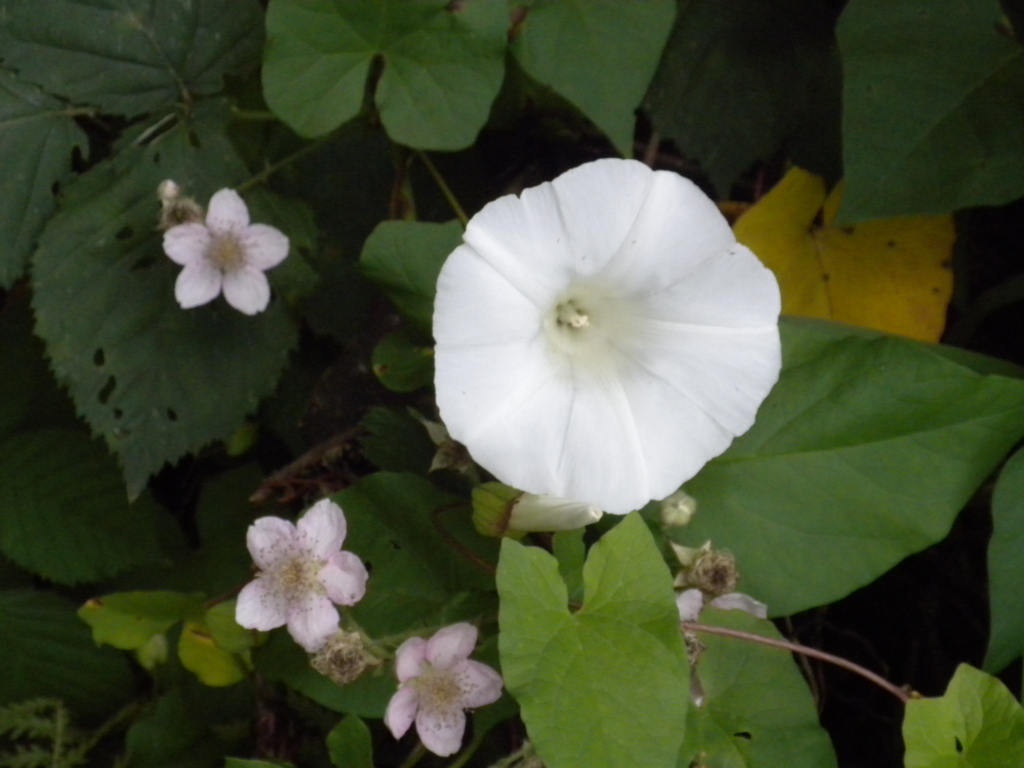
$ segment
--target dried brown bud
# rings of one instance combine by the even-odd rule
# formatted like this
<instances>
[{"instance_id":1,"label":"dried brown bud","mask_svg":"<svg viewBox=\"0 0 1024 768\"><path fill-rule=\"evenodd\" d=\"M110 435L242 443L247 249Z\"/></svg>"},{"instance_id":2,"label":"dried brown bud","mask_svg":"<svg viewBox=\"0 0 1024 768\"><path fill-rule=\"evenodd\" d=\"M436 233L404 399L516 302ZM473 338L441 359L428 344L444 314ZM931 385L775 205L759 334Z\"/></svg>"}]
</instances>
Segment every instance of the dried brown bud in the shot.
<instances>
[{"instance_id":1,"label":"dried brown bud","mask_svg":"<svg viewBox=\"0 0 1024 768\"><path fill-rule=\"evenodd\" d=\"M687 572L687 583L702 590L706 594L715 597L734 592L738 584L739 578L734 556L726 550L717 550L709 548L700 550Z\"/></svg>"},{"instance_id":2,"label":"dried brown bud","mask_svg":"<svg viewBox=\"0 0 1024 768\"><path fill-rule=\"evenodd\" d=\"M326 676L339 685L344 685L356 681L368 668L381 664L380 660L366 651L362 639L358 633L340 630L328 640L324 647L310 658L310 664L316 671Z\"/></svg>"}]
</instances>

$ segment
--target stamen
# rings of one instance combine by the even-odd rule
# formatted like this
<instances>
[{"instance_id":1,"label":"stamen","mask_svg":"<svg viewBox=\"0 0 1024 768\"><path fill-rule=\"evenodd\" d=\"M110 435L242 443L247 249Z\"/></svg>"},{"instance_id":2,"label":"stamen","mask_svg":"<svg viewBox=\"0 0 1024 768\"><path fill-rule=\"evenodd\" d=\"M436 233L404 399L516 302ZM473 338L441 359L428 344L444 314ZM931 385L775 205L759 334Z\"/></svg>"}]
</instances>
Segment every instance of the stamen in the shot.
<instances>
[{"instance_id":1,"label":"stamen","mask_svg":"<svg viewBox=\"0 0 1024 768\"><path fill-rule=\"evenodd\" d=\"M557 314L557 324L564 326L568 326L574 329L582 329L587 327L591 324L588 315L579 308L574 301L570 300L559 305L556 310Z\"/></svg>"},{"instance_id":2,"label":"stamen","mask_svg":"<svg viewBox=\"0 0 1024 768\"><path fill-rule=\"evenodd\" d=\"M245 254L241 244L234 233L214 234L207 253L207 259L222 272L227 273L237 270L245 264Z\"/></svg>"}]
</instances>

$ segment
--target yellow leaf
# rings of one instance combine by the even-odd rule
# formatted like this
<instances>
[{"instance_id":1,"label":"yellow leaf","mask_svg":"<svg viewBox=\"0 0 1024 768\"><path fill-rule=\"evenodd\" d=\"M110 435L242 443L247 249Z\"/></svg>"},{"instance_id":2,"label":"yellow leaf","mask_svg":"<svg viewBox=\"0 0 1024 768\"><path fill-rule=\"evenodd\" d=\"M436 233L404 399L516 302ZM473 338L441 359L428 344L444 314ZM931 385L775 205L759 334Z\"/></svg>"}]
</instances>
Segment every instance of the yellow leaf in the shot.
<instances>
[{"instance_id":1,"label":"yellow leaf","mask_svg":"<svg viewBox=\"0 0 1024 768\"><path fill-rule=\"evenodd\" d=\"M206 685L216 687L231 685L245 678L246 672L243 660L239 655L227 652L216 645L208 628L204 623L197 621L186 621L182 630L178 646L178 654L183 666L195 674Z\"/></svg>"},{"instance_id":2,"label":"yellow leaf","mask_svg":"<svg viewBox=\"0 0 1024 768\"><path fill-rule=\"evenodd\" d=\"M823 179L794 166L766 195L739 218L734 228L737 239L752 249L775 274L781 287L783 313L831 319L934 342L941 336L952 291L951 253L956 233L951 215L885 219L838 227L833 224L841 200L842 183L827 196Z\"/></svg>"}]
</instances>

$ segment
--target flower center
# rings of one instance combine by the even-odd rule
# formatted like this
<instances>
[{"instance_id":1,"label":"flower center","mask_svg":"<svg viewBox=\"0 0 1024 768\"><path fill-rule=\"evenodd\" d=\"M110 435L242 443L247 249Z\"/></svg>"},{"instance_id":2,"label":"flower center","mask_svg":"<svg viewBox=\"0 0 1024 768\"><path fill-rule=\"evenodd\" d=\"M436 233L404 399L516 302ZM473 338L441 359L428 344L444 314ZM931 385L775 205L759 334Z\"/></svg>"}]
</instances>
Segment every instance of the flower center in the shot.
<instances>
[{"instance_id":1,"label":"flower center","mask_svg":"<svg viewBox=\"0 0 1024 768\"><path fill-rule=\"evenodd\" d=\"M432 667L426 662L421 674L411 681L420 695L421 707L436 713L442 713L462 708L461 704L463 695L463 691L453 670Z\"/></svg>"},{"instance_id":2,"label":"flower center","mask_svg":"<svg viewBox=\"0 0 1024 768\"><path fill-rule=\"evenodd\" d=\"M311 592L323 593L323 589L316 576L325 564L321 560L304 555L300 555L293 558L279 568L275 573L279 588L284 594L293 596L307 594Z\"/></svg>"},{"instance_id":3,"label":"flower center","mask_svg":"<svg viewBox=\"0 0 1024 768\"><path fill-rule=\"evenodd\" d=\"M243 267L246 261L245 251L235 233L231 232L214 234L206 254L207 260L223 273L233 272Z\"/></svg>"},{"instance_id":4,"label":"flower center","mask_svg":"<svg viewBox=\"0 0 1024 768\"><path fill-rule=\"evenodd\" d=\"M622 350L633 346L636 327L634 302L616 296L613 290L599 284L581 283L572 286L559 297L544 318L543 327L552 352L563 362L571 362L578 374L583 371L576 364L583 365L592 373L606 373L623 363Z\"/></svg>"},{"instance_id":5,"label":"flower center","mask_svg":"<svg viewBox=\"0 0 1024 768\"><path fill-rule=\"evenodd\" d=\"M570 299L559 304L556 308L556 321L558 325L566 328L577 329L582 329L590 326L590 318L582 308L577 304L575 300Z\"/></svg>"}]
</instances>

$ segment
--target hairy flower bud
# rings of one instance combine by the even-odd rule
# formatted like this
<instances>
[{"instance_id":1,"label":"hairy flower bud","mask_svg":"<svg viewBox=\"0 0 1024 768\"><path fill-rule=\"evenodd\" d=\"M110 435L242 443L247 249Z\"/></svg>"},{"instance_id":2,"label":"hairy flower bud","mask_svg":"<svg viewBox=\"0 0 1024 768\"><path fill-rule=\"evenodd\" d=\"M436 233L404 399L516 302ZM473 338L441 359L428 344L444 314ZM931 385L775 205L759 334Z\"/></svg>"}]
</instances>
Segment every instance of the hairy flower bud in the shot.
<instances>
[{"instance_id":1,"label":"hairy flower bud","mask_svg":"<svg viewBox=\"0 0 1024 768\"><path fill-rule=\"evenodd\" d=\"M202 222L205 216L205 211L194 199L182 195L181 189L177 183L167 178L158 187L158 197L162 206L160 216L159 229L164 231L181 224Z\"/></svg>"},{"instance_id":2,"label":"hairy flower bud","mask_svg":"<svg viewBox=\"0 0 1024 768\"><path fill-rule=\"evenodd\" d=\"M326 676L339 685L345 685L355 681L369 668L379 665L381 661L366 650L363 640L358 633L341 630L329 638L321 649L310 657L310 664L318 672Z\"/></svg>"}]
</instances>

